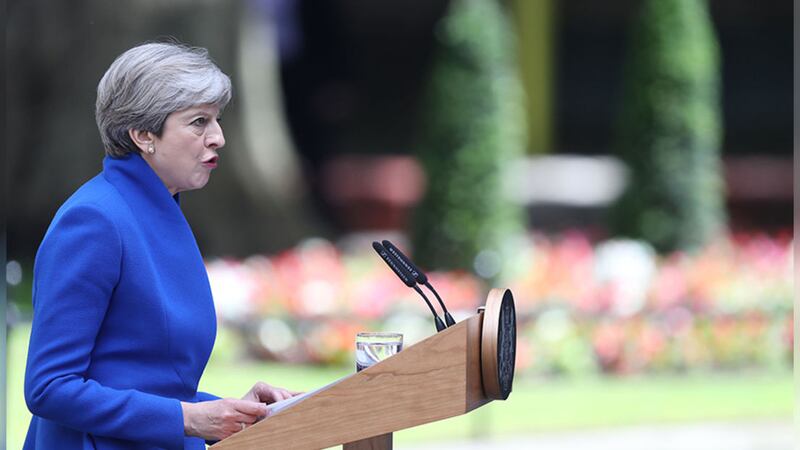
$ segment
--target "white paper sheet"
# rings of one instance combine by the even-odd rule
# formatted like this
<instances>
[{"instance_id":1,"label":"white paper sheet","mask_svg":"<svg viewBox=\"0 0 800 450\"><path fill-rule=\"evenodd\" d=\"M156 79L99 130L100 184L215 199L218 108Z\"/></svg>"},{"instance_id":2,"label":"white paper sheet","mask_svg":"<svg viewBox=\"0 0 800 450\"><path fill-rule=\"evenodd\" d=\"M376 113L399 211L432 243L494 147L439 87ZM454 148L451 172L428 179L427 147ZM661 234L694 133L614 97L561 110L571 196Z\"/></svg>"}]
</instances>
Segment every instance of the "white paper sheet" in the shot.
<instances>
[{"instance_id":1,"label":"white paper sheet","mask_svg":"<svg viewBox=\"0 0 800 450\"><path fill-rule=\"evenodd\" d=\"M268 405L269 410L267 417L278 413L300 402L306 398L312 395L338 383L352 375L351 374L330 383L317 389L277 402Z\"/></svg>"}]
</instances>

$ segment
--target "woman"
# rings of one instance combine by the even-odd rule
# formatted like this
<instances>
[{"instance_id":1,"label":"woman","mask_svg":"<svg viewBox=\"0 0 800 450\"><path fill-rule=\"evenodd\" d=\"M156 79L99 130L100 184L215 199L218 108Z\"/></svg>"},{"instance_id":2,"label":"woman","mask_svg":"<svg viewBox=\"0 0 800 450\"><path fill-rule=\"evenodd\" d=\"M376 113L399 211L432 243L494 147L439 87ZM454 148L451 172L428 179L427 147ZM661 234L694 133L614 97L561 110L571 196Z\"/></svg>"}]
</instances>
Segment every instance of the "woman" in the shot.
<instances>
[{"instance_id":1,"label":"woman","mask_svg":"<svg viewBox=\"0 0 800 450\"><path fill-rule=\"evenodd\" d=\"M230 80L209 58L206 51L171 43L151 43L132 48L113 61L97 88L96 119L106 153L102 172L78 189L57 212L38 250L34 270L33 321L25 380L25 399L33 416L25 443L25 449L203 449L205 440L219 440L243 429L268 414L266 405L297 394L259 382L241 399L221 399L196 389L214 343L216 331L215 311L205 269L194 236L179 207L179 192L203 188L216 165L225 140L219 122L220 112L231 98Z\"/></svg>"}]
</instances>

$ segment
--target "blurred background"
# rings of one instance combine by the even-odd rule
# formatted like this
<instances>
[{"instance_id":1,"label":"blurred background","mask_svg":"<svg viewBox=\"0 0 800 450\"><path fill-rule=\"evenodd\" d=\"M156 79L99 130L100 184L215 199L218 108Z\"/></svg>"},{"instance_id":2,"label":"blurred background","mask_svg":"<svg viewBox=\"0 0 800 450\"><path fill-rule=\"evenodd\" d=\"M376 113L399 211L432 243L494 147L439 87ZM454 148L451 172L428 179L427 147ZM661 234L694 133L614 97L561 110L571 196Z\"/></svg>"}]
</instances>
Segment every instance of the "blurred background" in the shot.
<instances>
[{"instance_id":1,"label":"blurred background","mask_svg":"<svg viewBox=\"0 0 800 450\"><path fill-rule=\"evenodd\" d=\"M475 313L491 287L511 287L516 299L518 334L516 377L512 396L464 416L394 434L401 447L472 448L791 448L793 337L793 160L793 4L788 1L619 0L614 2L534 0L411 0L403 2L340 0L70 1L8 1L6 90L9 205L6 279L8 286L8 448L20 448L30 418L22 397L22 382L31 316L30 293L34 253L56 209L74 190L100 170L103 153L94 119L95 86L115 57L137 43L171 37L206 49L233 81L235 94L222 119L227 141L219 167L205 189L182 196L182 205L206 260L220 325L216 347L200 387L222 396L240 396L256 379L309 391L353 371L354 333L367 330L404 332L407 347L435 330L424 304L389 271L369 247L372 240L391 239L426 271L458 321Z\"/></svg>"}]
</instances>

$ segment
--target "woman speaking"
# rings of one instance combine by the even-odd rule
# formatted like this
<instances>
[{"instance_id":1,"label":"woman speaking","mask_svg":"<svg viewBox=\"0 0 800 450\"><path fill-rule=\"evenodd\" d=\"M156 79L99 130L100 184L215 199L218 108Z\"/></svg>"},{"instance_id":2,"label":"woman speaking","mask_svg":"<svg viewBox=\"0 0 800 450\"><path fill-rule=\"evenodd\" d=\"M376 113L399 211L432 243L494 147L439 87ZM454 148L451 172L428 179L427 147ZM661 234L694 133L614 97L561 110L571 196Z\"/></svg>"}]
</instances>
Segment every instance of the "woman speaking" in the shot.
<instances>
[{"instance_id":1,"label":"woman speaking","mask_svg":"<svg viewBox=\"0 0 800 450\"><path fill-rule=\"evenodd\" d=\"M213 347L216 331L215 312L207 275L196 241L179 205L179 192L202 188L217 165L225 140L219 123L220 112L231 99L231 81L210 59L205 50L172 43L149 43L128 50L115 60L97 85L96 119L106 154L102 172L80 187L58 210L38 250L35 261L33 296L34 313L25 378L25 400L33 415L24 449L204 449L206 440L219 440L243 429L268 414L266 405L297 394L259 381L242 399L222 399L196 389Z\"/></svg>"}]
</instances>

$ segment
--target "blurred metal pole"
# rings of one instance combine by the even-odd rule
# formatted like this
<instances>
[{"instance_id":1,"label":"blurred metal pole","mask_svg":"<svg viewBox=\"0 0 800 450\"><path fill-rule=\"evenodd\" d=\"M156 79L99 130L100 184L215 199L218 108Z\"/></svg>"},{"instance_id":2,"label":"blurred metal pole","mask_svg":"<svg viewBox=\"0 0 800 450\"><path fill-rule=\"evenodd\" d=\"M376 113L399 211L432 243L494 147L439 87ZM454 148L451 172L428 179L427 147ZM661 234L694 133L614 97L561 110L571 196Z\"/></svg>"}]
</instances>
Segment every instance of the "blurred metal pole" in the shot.
<instances>
[{"instance_id":1,"label":"blurred metal pole","mask_svg":"<svg viewBox=\"0 0 800 450\"><path fill-rule=\"evenodd\" d=\"M7 291L6 278L4 275L0 284L2 288L0 295L0 318L3 324L0 334L0 438L4 449L6 441L6 435L7 385L6 381L7 365L7 333L8 329L7 314ZM6 229L8 209L7 195L8 171L6 161L6 148L4 147L0 157L0 169L2 173L0 184L0 209L2 216L0 223L0 235L2 239L0 243L0 267L6 268ZM4 90L2 99L6 99L6 69L7 65L6 52L3 51L0 61L0 65L3 69L0 78ZM6 137L6 111L5 102L0 115L0 133ZM0 13L3 30L6 30L6 0L0 0ZM2 44L6 50L6 33L3 33Z\"/></svg>"},{"instance_id":2,"label":"blurred metal pole","mask_svg":"<svg viewBox=\"0 0 800 450\"><path fill-rule=\"evenodd\" d=\"M555 90L555 55L554 40L558 5L551 0L513 0L510 5L510 17L515 27L520 76L526 96L527 154L549 153L553 150L555 123L554 104Z\"/></svg>"}]
</instances>

